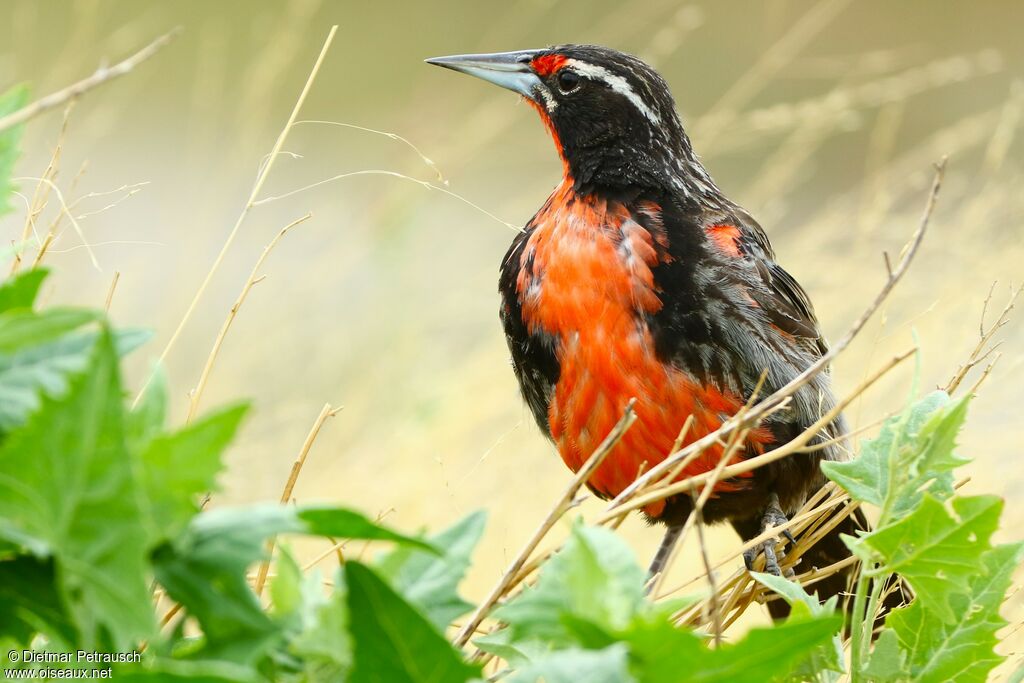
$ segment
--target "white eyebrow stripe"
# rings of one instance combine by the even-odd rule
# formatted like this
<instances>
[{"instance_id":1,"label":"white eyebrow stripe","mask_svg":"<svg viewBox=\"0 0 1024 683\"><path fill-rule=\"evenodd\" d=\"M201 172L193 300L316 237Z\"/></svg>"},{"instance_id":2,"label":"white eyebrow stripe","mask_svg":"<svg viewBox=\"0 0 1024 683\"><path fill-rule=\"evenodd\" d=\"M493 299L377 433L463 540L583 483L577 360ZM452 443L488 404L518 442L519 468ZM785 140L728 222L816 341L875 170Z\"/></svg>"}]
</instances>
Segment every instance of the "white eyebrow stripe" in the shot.
<instances>
[{"instance_id":1,"label":"white eyebrow stripe","mask_svg":"<svg viewBox=\"0 0 1024 683\"><path fill-rule=\"evenodd\" d=\"M574 59L568 59L565 66L570 66L580 75L605 82L612 90L624 96L647 118L654 123L660 123L660 119L636 93L626 79L621 76L612 73L600 66Z\"/></svg>"}]
</instances>

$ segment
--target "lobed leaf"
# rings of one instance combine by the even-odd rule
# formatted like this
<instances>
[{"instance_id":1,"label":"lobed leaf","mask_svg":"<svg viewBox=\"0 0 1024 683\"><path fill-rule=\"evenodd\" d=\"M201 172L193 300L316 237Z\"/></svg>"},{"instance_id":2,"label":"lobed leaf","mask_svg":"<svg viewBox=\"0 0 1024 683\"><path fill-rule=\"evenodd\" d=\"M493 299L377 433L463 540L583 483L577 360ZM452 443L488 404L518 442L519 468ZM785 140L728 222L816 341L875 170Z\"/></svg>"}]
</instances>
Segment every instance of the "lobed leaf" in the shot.
<instances>
[{"instance_id":1,"label":"lobed leaf","mask_svg":"<svg viewBox=\"0 0 1024 683\"><path fill-rule=\"evenodd\" d=\"M53 557L58 588L86 646L96 646L108 633L114 647L125 648L152 632L153 618L146 581L146 533L141 523L130 456L124 441L121 387L112 337L104 327L85 373L73 379L66 395L56 399L44 397L40 408L24 426L10 433L0 450L0 536L40 557Z\"/></svg>"},{"instance_id":2,"label":"lobed leaf","mask_svg":"<svg viewBox=\"0 0 1024 683\"><path fill-rule=\"evenodd\" d=\"M964 593L951 596L950 603L957 618L949 623L936 619L924 603L916 602L891 614L886 623L898 639L907 661L908 680L917 681L945 681L984 682L992 669L1005 659L994 651L998 631L1008 623L999 615L999 608L1024 555L1024 542L998 546L984 553Z\"/></svg>"},{"instance_id":3,"label":"lobed leaf","mask_svg":"<svg viewBox=\"0 0 1024 683\"><path fill-rule=\"evenodd\" d=\"M377 558L373 564L375 571L389 582L403 597L422 611L436 628L444 630L454 619L467 612L473 606L458 595L457 587L468 569L472 552L481 538L486 521L486 512L480 511L469 515L448 529L427 537L430 544L439 549L441 555L408 546L400 546Z\"/></svg>"},{"instance_id":4,"label":"lobed leaf","mask_svg":"<svg viewBox=\"0 0 1024 683\"><path fill-rule=\"evenodd\" d=\"M36 268L17 274L0 284L0 314L12 309L25 308L31 308L34 303L43 282L50 272L44 268Z\"/></svg>"},{"instance_id":5,"label":"lobed leaf","mask_svg":"<svg viewBox=\"0 0 1024 683\"><path fill-rule=\"evenodd\" d=\"M344 573L350 619L350 630L354 648L354 661L349 683L387 682L392 683L460 683L480 677L480 668L465 663L461 656L424 616L406 602L367 566L354 561L345 564Z\"/></svg>"},{"instance_id":6,"label":"lobed leaf","mask_svg":"<svg viewBox=\"0 0 1024 683\"><path fill-rule=\"evenodd\" d=\"M576 525L563 549L546 563L536 587L525 589L519 597L496 610L494 616L509 625L517 639L540 638L550 640L555 644L578 642L565 618L571 616L578 622L582 620L609 631L625 628L642 608L648 604L645 598L645 572L637 563L631 549L617 534L604 528Z\"/></svg>"},{"instance_id":7,"label":"lobed leaf","mask_svg":"<svg viewBox=\"0 0 1024 683\"><path fill-rule=\"evenodd\" d=\"M952 507L958 518L953 517L943 504L926 493L921 503L915 511L895 524L877 530L859 539L846 538L847 543L856 554L868 561L879 562L881 566L872 573L880 575L896 572L910 583L917 595L917 601L934 616L947 623L957 618L951 604L952 595L969 591L970 581L977 573L983 554L990 548L989 539L997 527L1002 505L1002 500L994 496L977 496L952 499Z\"/></svg>"},{"instance_id":8,"label":"lobed leaf","mask_svg":"<svg viewBox=\"0 0 1024 683\"><path fill-rule=\"evenodd\" d=\"M174 433L151 438L139 457L139 482L143 491L143 512L154 543L176 537L199 510L197 497L215 488L215 478L222 468L221 454L233 438L248 409L248 405L237 405L208 415ZM143 411L158 410L149 404L143 404Z\"/></svg>"},{"instance_id":9,"label":"lobed leaf","mask_svg":"<svg viewBox=\"0 0 1024 683\"><path fill-rule=\"evenodd\" d=\"M822 462L822 470L827 476L848 491L854 499L880 507L882 511L881 525L900 519L917 506L926 491L939 500L953 495L952 470L968 461L954 454L956 436L965 419L969 396L953 402L945 392L936 391L910 406L900 415L886 420L877 439L865 440L859 457L846 462Z\"/></svg>"},{"instance_id":10,"label":"lobed leaf","mask_svg":"<svg viewBox=\"0 0 1024 683\"><path fill-rule=\"evenodd\" d=\"M74 375L84 372L90 360L99 333L95 330L79 331L78 327L96 318L92 313L86 316L74 316L69 330L61 324L54 338L37 342L31 341L22 347L6 353L0 351L0 434L24 423L28 416L39 408L41 394L57 397L67 392L69 379ZM119 355L123 355L136 348L149 338L148 331L122 330L114 333L114 344ZM30 311L25 311L28 318L37 317ZM50 325L41 321L40 326ZM6 317L0 314L0 322Z\"/></svg>"},{"instance_id":11,"label":"lobed leaf","mask_svg":"<svg viewBox=\"0 0 1024 683\"><path fill-rule=\"evenodd\" d=\"M262 609L248 582L246 572L250 565L265 557L265 540L278 534L292 533L394 541L430 549L429 545L376 524L360 514L347 509L316 506L292 507L266 504L240 508L214 510L195 516L177 539L160 547L154 554L154 566L157 578L173 599L180 603L199 621L207 640L204 650L209 658L215 656L239 663L254 662L280 641L284 626L273 621Z\"/></svg>"},{"instance_id":12,"label":"lobed leaf","mask_svg":"<svg viewBox=\"0 0 1024 683\"><path fill-rule=\"evenodd\" d=\"M550 653L514 673L507 679L509 683L578 683L583 680L592 683L635 683L637 679L631 675L628 665L629 652L625 644L619 643L600 650L591 650L576 648L565 649Z\"/></svg>"}]
</instances>

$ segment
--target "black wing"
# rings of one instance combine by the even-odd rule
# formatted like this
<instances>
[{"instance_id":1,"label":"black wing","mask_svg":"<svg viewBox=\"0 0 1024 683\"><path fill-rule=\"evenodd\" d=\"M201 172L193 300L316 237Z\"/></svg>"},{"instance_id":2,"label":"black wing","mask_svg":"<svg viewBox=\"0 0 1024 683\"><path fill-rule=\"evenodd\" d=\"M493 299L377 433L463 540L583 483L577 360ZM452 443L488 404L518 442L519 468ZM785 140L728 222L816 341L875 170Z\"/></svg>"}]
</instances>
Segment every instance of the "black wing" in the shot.
<instances>
[{"instance_id":1,"label":"black wing","mask_svg":"<svg viewBox=\"0 0 1024 683\"><path fill-rule=\"evenodd\" d=\"M555 341L550 335L537 332L531 333L523 319L521 301L517 286L521 270L526 269L528 275L533 266L532 259L523 260L523 251L533 230L528 229L515 238L503 260L500 273L499 290L501 297L500 317L503 325L514 371L524 398L541 430L550 437L550 428L548 420L548 407L560 374L560 368L555 352Z\"/></svg>"}]
</instances>

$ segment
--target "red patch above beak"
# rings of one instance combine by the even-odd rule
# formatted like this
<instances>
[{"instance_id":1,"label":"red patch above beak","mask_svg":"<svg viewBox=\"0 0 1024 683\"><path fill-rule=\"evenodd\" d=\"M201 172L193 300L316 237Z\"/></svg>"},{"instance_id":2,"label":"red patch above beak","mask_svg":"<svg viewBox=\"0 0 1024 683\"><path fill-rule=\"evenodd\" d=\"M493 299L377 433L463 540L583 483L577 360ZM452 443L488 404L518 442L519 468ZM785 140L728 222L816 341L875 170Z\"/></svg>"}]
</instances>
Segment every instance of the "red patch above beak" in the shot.
<instances>
[{"instance_id":1,"label":"red patch above beak","mask_svg":"<svg viewBox=\"0 0 1024 683\"><path fill-rule=\"evenodd\" d=\"M535 73L542 77L547 77L561 69L568 60L564 56L557 54L548 54L537 57L531 61L531 66Z\"/></svg>"}]
</instances>

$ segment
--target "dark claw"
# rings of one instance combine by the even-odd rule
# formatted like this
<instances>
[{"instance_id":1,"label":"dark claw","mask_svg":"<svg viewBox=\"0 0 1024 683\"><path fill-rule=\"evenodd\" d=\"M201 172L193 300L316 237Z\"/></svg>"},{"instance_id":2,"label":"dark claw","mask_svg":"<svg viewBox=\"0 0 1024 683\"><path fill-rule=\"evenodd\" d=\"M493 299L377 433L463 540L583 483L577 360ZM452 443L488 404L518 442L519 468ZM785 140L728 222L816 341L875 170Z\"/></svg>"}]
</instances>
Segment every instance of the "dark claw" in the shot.
<instances>
[{"instance_id":1,"label":"dark claw","mask_svg":"<svg viewBox=\"0 0 1024 683\"><path fill-rule=\"evenodd\" d=\"M748 571L753 571L753 564L758 554L765 554L765 572L778 576L783 576L783 572L779 563L780 556L784 557L781 551L776 551L776 539L768 539L758 546L747 550L743 554L744 562ZM761 525L762 533L770 528L780 526L788 522L786 515L780 508L777 496L773 494L762 516ZM788 528L779 533L792 544L796 544L796 539ZM789 567L784 573L788 576L796 575Z\"/></svg>"},{"instance_id":2,"label":"dark claw","mask_svg":"<svg viewBox=\"0 0 1024 683\"><path fill-rule=\"evenodd\" d=\"M765 571L770 574L782 577L782 572L774 548L774 543L766 543L762 546L765 556Z\"/></svg>"}]
</instances>

